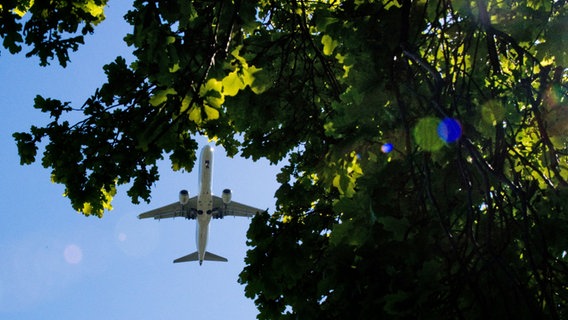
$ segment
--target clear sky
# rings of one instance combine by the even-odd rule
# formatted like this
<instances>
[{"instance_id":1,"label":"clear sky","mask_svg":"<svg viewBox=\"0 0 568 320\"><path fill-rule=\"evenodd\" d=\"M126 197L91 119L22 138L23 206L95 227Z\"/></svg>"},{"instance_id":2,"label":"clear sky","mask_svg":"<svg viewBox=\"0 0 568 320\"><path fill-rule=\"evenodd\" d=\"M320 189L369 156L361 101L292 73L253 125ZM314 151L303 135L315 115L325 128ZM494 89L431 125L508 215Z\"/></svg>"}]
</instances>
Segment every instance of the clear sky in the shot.
<instances>
[{"instance_id":1,"label":"clear sky","mask_svg":"<svg viewBox=\"0 0 568 320\"><path fill-rule=\"evenodd\" d=\"M194 196L197 188L197 170L191 173L173 172L166 160L159 165L161 178L153 187L151 204L134 205L126 195L127 186L120 187L113 203L114 210L106 213L102 220L92 216L87 218L73 211L67 198L63 198L63 186L50 183L50 172L39 163L21 167L12 133L18 131L28 131L30 126L47 124L49 118L33 107L33 99L37 94L72 102L78 107L105 81L102 66L120 55L128 58L130 50L121 39L131 28L121 19L131 2L113 0L106 11L107 18L72 56L70 65L64 69L55 62L49 67L39 67L37 58L26 59L23 53L15 56L2 49L0 59L0 165L0 216L0 319L254 319L257 313L253 301L244 297L244 287L237 283L238 275L243 268L246 251L246 232L251 220L244 218L228 218L212 221L208 250L229 259L229 263L209 262L172 264L174 259L195 251L195 221L181 219L153 220L139 220L135 217L142 212L176 201L180 189L188 189ZM216 146L213 179L213 192L219 195L224 187L233 189L233 200L261 208L274 209L275 175L278 169L264 161L255 162L239 158L229 159L222 148ZM199 138L201 146L208 142L205 138Z\"/></svg>"}]
</instances>

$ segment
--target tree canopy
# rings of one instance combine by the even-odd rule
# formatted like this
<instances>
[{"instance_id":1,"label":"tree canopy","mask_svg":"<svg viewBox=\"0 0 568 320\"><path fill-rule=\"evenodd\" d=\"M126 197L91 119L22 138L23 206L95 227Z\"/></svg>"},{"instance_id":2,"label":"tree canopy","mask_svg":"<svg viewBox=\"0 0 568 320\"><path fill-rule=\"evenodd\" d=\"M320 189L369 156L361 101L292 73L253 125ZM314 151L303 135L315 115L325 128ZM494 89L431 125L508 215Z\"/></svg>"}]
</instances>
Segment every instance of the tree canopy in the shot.
<instances>
[{"instance_id":1,"label":"tree canopy","mask_svg":"<svg viewBox=\"0 0 568 320\"><path fill-rule=\"evenodd\" d=\"M132 202L149 201L151 184L159 178L156 162L168 155L174 170L192 170L195 161L197 133L213 137L231 154L283 163L278 179L277 211L256 216L248 232L247 266L239 276L248 296L256 301L260 319L431 318L564 318L568 312L568 105L567 101L568 7L564 0L457 0L239 1L136 0L125 18L134 28L125 38L136 58L131 64L121 57L103 67L108 79L81 106L38 95L34 107L52 116L52 123L15 134L22 165L35 163L42 142L41 165L52 170L52 181L63 184L73 207L87 215L103 216L119 185L128 185ZM0 31L5 49L16 53L24 40L43 65L55 57L65 66L69 50L75 50L85 34L104 18L104 1L96 0L4 1L0 10ZM68 113L82 112L82 121L69 123Z\"/></svg>"}]
</instances>

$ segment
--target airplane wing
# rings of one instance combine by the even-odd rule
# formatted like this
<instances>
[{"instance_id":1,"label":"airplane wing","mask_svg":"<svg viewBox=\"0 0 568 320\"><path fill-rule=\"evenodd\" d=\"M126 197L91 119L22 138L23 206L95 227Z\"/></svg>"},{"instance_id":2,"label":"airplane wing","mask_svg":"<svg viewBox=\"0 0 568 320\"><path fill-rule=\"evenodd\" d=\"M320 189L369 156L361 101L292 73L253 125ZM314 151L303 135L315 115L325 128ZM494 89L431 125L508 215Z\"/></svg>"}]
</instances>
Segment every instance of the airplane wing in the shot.
<instances>
[{"instance_id":1,"label":"airplane wing","mask_svg":"<svg viewBox=\"0 0 568 320\"><path fill-rule=\"evenodd\" d=\"M216 210L222 214L222 216L233 216L252 217L256 214L265 211L251 206L246 205L233 201L226 205L224 203L221 197L213 195L213 205L214 211Z\"/></svg>"},{"instance_id":2,"label":"airplane wing","mask_svg":"<svg viewBox=\"0 0 568 320\"><path fill-rule=\"evenodd\" d=\"M182 205L179 201L173 203L138 215L138 218L141 219L149 218L160 219L180 217L188 218L192 219L195 218L195 214L192 208L196 208L197 204L197 197L192 197L186 205Z\"/></svg>"}]
</instances>

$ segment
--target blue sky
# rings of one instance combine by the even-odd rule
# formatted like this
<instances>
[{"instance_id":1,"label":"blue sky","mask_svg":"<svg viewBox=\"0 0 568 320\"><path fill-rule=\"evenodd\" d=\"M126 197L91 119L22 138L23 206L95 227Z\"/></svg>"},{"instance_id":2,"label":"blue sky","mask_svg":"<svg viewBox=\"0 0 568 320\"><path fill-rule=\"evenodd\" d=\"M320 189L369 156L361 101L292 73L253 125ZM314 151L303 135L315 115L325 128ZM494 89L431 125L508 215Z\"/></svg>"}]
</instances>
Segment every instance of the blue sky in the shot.
<instances>
[{"instance_id":1,"label":"blue sky","mask_svg":"<svg viewBox=\"0 0 568 320\"><path fill-rule=\"evenodd\" d=\"M43 125L49 121L48 117L32 107L36 94L73 102L77 107L105 81L102 66L121 54L128 58L130 50L121 39L131 28L121 19L130 4L126 1L111 1L106 13L107 18L71 57L72 63L64 69L55 64L45 68L39 67L37 58L26 59L23 54L12 56L2 49L0 59L0 144L0 159L2 167L0 174L0 258L0 319L7 319L253 319L257 314L253 301L244 297L244 287L237 283L238 275L243 268L246 249L246 233L250 220L242 218L228 218L212 221L208 249L229 259L228 263L205 262L201 267L196 263L172 264L174 259L195 251L195 222L182 219L155 220L137 220L136 214L176 201L180 189L189 189L194 196L197 189L197 171L189 173L173 172L166 160L160 164L160 179L152 189L152 203L133 205L126 195L127 186L120 187L113 203L114 210L106 213L103 219L85 217L73 211L67 199L63 197L63 186L50 183L50 171L38 163L20 167L12 132L27 131L32 124ZM233 200L262 208L274 209L275 175L279 170L265 161L254 161L239 158L229 159L222 148L216 146L213 192L219 194L226 187L233 189ZM208 142L205 138L199 138L201 146Z\"/></svg>"}]
</instances>

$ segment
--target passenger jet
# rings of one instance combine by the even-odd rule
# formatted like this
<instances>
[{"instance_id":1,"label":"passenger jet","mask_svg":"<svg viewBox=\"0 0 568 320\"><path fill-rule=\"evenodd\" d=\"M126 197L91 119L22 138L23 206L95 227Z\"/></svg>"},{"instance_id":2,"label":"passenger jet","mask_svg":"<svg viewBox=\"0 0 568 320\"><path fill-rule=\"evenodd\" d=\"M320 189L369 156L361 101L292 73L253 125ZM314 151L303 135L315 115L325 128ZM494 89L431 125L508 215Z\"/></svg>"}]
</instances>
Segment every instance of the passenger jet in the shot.
<instances>
[{"instance_id":1,"label":"passenger jet","mask_svg":"<svg viewBox=\"0 0 568 320\"><path fill-rule=\"evenodd\" d=\"M231 201L232 194L230 189L224 189L222 193L222 197L218 197L212 194L213 148L207 144L201 151L199 163L199 194L191 199L187 190L181 190L179 194L179 201L173 203L141 214L137 217L140 219L149 218L159 219L179 217L183 217L197 220L196 235L197 251L172 261L175 263L193 261L199 261L200 266L203 262L203 260L228 262L229 261L225 258L206 251L209 231L209 224L212 218L217 219L227 216L236 216L251 217L263 210L235 202Z\"/></svg>"}]
</instances>

